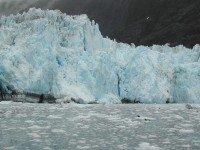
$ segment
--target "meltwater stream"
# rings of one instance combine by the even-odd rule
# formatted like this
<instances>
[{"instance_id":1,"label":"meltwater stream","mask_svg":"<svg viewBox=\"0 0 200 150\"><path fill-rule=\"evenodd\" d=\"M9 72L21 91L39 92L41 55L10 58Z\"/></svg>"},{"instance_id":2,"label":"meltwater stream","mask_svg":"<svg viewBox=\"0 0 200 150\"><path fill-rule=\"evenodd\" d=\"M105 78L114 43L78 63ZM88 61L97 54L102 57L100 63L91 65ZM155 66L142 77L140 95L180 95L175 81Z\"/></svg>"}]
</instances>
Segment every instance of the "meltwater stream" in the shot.
<instances>
[{"instance_id":1,"label":"meltwater stream","mask_svg":"<svg viewBox=\"0 0 200 150\"><path fill-rule=\"evenodd\" d=\"M66 105L32 104L13 103L9 104L0 104L0 149L3 150L40 150L62 150L91 149L99 150L103 149L112 150L124 149L129 150L166 150L189 149L196 150L200 150L200 133L199 129L200 125L200 105L193 105L192 109L185 108L185 104L161 105L144 105L140 104L136 105L82 105L72 104Z\"/></svg>"}]
</instances>

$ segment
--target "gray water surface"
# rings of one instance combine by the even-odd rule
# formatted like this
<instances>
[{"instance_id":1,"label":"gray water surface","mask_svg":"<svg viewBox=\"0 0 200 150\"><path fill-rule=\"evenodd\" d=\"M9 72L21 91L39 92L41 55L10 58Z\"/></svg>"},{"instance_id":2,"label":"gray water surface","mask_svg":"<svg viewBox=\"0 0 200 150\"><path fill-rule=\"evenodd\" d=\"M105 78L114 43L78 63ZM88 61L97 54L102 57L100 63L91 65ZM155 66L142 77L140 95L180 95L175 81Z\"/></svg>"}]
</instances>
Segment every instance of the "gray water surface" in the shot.
<instances>
[{"instance_id":1,"label":"gray water surface","mask_svg":"<svg viewBox=\"0 0 200 150\"><path fill-rule=\"evenodd\" d=\"M13 103L9 104L0 104L0 150L74 150L81 149L104 150L170 150L191 150L200 150L200 105L192 105L194 109L186 109L185 104L169 105L97 105L80 105L74 104L62 105L58 104L54 105L46 104L32 104Z\"/></svg>"}]
</instances>

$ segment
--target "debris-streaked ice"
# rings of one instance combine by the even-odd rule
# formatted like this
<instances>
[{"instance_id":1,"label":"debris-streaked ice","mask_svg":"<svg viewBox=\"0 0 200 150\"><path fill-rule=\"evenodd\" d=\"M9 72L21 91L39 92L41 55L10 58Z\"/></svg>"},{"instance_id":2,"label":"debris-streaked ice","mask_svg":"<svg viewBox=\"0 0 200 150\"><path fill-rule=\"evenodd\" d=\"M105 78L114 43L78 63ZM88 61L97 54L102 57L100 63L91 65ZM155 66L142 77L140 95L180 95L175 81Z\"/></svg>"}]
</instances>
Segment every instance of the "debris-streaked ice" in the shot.
<instances>
[{"instance_id":1,"label":"debris-streaked ice","mask_svg":"<svg viewBox=\"0 0 200 150\"><path fill-rule=\"evenodd\" d=\"M8 91L13 88L23 92L28 92L40 94L52 94L60 101L68 101L72 98L81 103L87 103L95 101L103 103L120 103L122 98L126 98L146 103L186 102L189 103L200 103L200 46L196 45L191 49L186 48L182 45L172 48L167 45L161 46L155 45L151 47L130 45L121 43L102 37L98 25L93 21L91 22L86 15L74 16L69 16L57 10L49 10L45 11L33 8L26 13L0 18L0 84L1 90Z\"/></svg>"}]
</instances>

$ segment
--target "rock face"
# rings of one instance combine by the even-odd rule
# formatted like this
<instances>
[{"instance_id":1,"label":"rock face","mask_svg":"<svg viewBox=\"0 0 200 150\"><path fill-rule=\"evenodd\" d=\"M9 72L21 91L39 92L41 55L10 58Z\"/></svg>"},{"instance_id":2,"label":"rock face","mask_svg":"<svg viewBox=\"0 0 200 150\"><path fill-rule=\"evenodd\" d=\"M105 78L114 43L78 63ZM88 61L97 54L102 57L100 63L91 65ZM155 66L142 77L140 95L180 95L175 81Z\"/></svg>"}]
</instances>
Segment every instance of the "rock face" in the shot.
<instances>
[{"instance_id":1,"label":"rock face","mask_svg":"<svg viewBox=\"0 0 200 150\"><path fill-rule=\"evenodd\" d=\"M88 15L90 19L94 20L99 23L101 32L104 36L108 36L113 39L115 38L118 41L126 43L133 43L136 45L145 45L150 46L154 44L163 44L170 43L171 46L176 46L182 44L185 46L192 48L196 44L200 43L200 12L199 14L200 6L200 0L193 0L192 2L189 0L136 0L86 0L85 1L79 0L62 0L56 2L50 7L54 9L59 9L63 12L67 12L69 14L78 15L84 13Z\"/></svg>"},{"instance_id":2,"label":"rock face","mask_svg":"<svg viewBox=\"0 0 200 150\"><path fill-rule=\"evenodd\" d=\"M1 98L10 93L17 93L26 100L30 97L36 97L42 101L47 97L51 97L52 102L56 100L69 102L71 100L80 103L121 103L122 99L134 102L147 103L185 102L190 103L200 103L199 96L200 98L200 48L198 44L192 49L188 49L181 45L176 47L172 48L167 45L161 46L155 45L150 47L130 45L116 42L102 36L99 30L99 26L93 21L91 22L86 15L74 16L69 16L58 11L49 10L43 11L40 9L30 9L27 13L2 17L0 21L0 86Z\"/></svg>"}]
</instances>

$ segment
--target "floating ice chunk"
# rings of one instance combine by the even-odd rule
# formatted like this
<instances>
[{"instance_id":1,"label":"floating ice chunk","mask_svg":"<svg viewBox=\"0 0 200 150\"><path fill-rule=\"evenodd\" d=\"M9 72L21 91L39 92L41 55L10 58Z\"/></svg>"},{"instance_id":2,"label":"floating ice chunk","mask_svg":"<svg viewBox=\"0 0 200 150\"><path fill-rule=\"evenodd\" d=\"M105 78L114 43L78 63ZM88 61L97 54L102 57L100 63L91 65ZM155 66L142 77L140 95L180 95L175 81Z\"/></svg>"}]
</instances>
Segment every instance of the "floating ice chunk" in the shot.
<instances>
[{"instance_id":1,"label":"floating ice chunk","mask_svg":"<svg viewBox=\"0 0 200 150\"><path fill-rule=\"evenodd\" d=\"M192 129L180 129L179 132L185 134L189 134L194 133L194 130Z\"/></svg>"},{"instance_id":2,"label":"floating ice chunk","mask_svg":"<svg viewBox=\"0 0 200 150\"><path fill-rule=\"evenodd\" d=\"M162 150L162 148L155 146L149 145L151 144L147 143L143 142L145 143L140 143L138 148L135 149L138 150Z\"/></svg>"},{"instance_id":3,"label":"floating ice chunk","mask_svg":"<svg viewBox=\"0 0 200 150\"><path fill-rule=\"evenodd\" d=\"M0 104L10 104L14 102L11 101L0 101Z\"/></svg>"},{"instance_id":4,"label":"floating ice chunk","mask_svg":"<svg viewBox=\"0 0 200 150\"><path fill-rule=\"evenodd\" d=\"M51 131L55 133L64 133L67 132L61 129L52 129Z\"/></svg>"}]
</instances>

